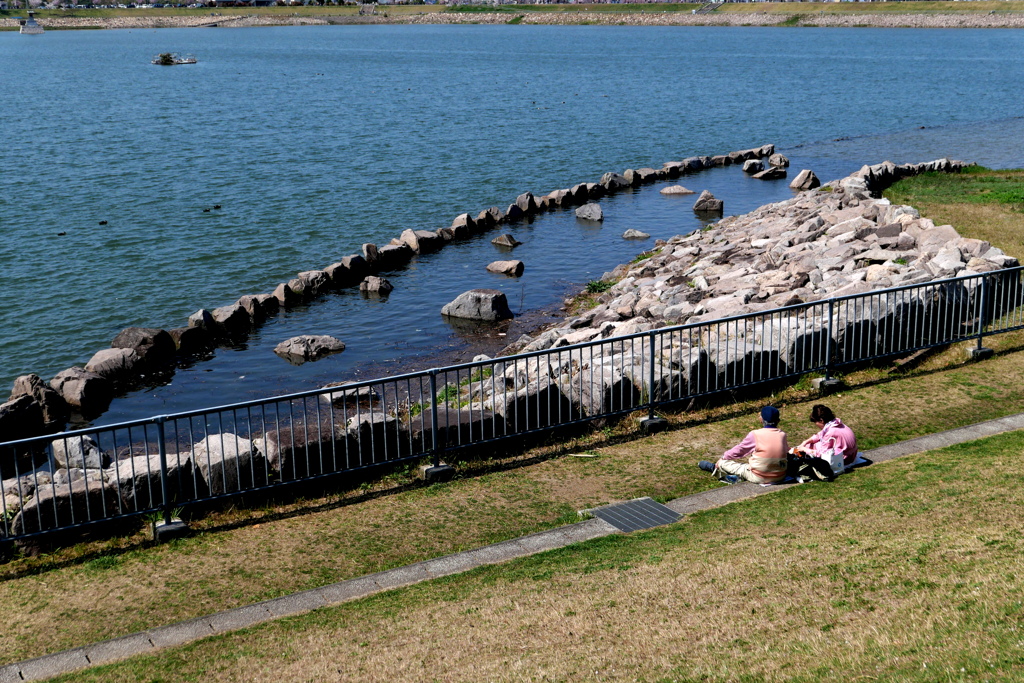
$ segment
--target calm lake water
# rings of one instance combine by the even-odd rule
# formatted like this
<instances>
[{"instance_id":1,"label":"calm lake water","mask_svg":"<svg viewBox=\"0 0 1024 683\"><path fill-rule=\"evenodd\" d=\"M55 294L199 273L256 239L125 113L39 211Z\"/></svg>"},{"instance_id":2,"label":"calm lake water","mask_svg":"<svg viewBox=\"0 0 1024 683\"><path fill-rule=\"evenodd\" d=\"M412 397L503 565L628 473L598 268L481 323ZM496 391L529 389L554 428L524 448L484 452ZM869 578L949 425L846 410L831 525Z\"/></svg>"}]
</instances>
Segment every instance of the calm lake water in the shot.
<instances>
[{"instance_id":1,"label":"calm lake water","mask_svg":"<svg viewBox=\"0 0 1024 683\"><path fill-rule=\"evenodd\" d=\"M952 30L479 26L320 27L52 32L36 37L0 32L4 153L0 157L0 388L27 371L48 377L88 358L127 325L176 327L194 310L229 304L243 294L268 291L300 270L324 267L369 241L383 244L406 228L438 229L460 212L507 204L524 190L543 193L618 170L771 143L825 180L888 158L900 163L950 156L998 167L1024 166L1019 86L1024 80L1024 31ZM106 422L311 388L337 379L383 373L493 348L505 340L467 340L444 324L438 309L461 291L478 286L502 287L523 319L508 331L508 340L555 308L568 292L663 238L699 227L687 200L662 197L655 187L602 200L607 217L601 229L578 224L570 212L557 212L511 230L524 244L514 252L528 267L520 280L490 275L482 267L501 255L484 236L417 260L391 278L397 289L387 300L367 300L347 290L275 318L240 348L219 350L214 358L178 372L169 385L141 390L114 402ZM682 179L691 190L711 189L736 214L791 195L785 182L754 182L733 167ZM278 341L303 332L333 334L349 344L345 353L296 368L270 353ZM165 50L196 53L199 64L174 68L151 66L152 55ZM620 239L629 226L652 233L647 243Z\"/></svg>"}]
</instances>

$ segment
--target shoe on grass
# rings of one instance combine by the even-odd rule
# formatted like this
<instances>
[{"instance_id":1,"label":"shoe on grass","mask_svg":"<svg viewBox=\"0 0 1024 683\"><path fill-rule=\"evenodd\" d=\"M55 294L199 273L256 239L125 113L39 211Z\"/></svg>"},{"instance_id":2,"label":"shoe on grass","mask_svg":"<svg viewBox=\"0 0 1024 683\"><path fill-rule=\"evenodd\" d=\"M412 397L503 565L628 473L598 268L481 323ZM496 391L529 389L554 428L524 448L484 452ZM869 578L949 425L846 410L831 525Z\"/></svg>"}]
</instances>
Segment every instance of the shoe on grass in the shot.
<instances>
[{"instance_id":1,"label":"shoe on grass","mask_svg":"<svg viewBox=\"0 0 1024 683\"><path fill-rule=\"evenodd\" d=\"M702 460L698 462L698 467L702 470L708 472L714 472L715 468L714 463L706 460Z\"/></svg>"}]
</instances>

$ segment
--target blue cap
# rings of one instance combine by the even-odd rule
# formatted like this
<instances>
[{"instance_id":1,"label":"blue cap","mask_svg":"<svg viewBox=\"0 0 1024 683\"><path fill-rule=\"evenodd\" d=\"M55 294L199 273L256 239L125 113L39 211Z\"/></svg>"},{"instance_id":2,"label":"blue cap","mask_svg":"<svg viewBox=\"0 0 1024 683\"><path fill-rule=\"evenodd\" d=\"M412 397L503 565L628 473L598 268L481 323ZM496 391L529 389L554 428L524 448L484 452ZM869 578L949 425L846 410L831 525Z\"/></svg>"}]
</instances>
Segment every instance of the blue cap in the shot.
<instances>
[{"instance_id":1,"label":"blue cap","mask_svg":"<svg viewBox=\"0 0 1024 683\"><path fill-rule=\"evenodd\" d=\"M760 412L760 416L763 422L772 426L777 425L780 419L780 414L778 409L772 406L764 406Z\"/></svg>"}]
</instances>

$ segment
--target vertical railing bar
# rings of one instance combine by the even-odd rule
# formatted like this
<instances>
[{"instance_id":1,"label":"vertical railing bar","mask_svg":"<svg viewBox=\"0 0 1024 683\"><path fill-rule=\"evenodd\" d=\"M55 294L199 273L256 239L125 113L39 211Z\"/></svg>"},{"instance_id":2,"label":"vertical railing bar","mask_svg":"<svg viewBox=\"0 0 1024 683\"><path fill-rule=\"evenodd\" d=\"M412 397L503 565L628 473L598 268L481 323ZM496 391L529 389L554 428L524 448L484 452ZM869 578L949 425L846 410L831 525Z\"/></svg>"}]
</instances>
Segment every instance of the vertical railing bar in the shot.
<instances>
[{"instance_id":1,"label":"vertical railing bar","mask_svg":"<svg viewBox=\"0 0 1024 683\"><path fill-rule=\"evenodd\" d=\"M429 372L429 379L430 393L432 398L431 403L431 449L432 463L434 467L440 467L440 457L438 449L438 445L437 432L439 427L438 422L437 399L437 384L436 379L438 370L433 368Z\"/></svg>"}]
</instances>

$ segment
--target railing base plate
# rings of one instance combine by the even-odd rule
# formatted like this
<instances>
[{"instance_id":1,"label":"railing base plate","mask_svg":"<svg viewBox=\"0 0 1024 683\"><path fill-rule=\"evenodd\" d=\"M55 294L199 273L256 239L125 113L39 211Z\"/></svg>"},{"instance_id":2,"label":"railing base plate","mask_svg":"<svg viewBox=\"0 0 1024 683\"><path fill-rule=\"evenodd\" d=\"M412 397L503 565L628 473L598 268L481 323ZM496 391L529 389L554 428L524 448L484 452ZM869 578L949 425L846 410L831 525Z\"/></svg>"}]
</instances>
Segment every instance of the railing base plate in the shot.
<instances>
[{"instance_id":1,"label":"railing base plate","mask_svg":"<svg viewBox=\"0 0 1024 683\"><path fill-rule=\"evenodd\" d=\"M812 380L812 387L818 391L821 396L826 396L837 392L846 387L842 380L836 379L817 378Z\"/></svg>"},{"instance_id":2,"label":"railing base plate","mask_svg":"<svg viewBox=\"0 0 1024 683\"><path fill-rule=\"evenodd\" d=\"M153 523L152 528L153 540L158 543L166 542L178 538L186 537L190 531L186 523L179 519L173 519L169 524L162 521Z\"/></svg>"},{"instance_id":3,"label":"railing base plate","mask_svg":"<svg viewBox=\"0 0 1024 683\"><path fill-rule=\"evenodd\" d=\"M994 355L993 349L985 347L977 348L979 347L972 347L967 350L967 353L970 360L982 360L990 358Z\"/></svg>"},{"instance_id":4,"label":"railing base plate","mask_svg":"<svg viewBox=\"0 0 1024 683\"><path fill-rule=\"evenodd\" d=\"M640 423L640 429L643 434L654 434L666 430L668 427L668 422L665 418L657 417L644 419Z\"/></svg>"},{"instance_id":5,"label":"railing base plate","mask_svg":"<svg viewBox=\"0 0 1024 683\"><path fill-rule=\"evenodd\" d=\"M422 466L420 469L420 477L423 481L431 483L449 481L455 476L455 469L451 466L443 463L438 466Z\"/></svg>"}]
</instances>

